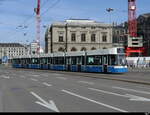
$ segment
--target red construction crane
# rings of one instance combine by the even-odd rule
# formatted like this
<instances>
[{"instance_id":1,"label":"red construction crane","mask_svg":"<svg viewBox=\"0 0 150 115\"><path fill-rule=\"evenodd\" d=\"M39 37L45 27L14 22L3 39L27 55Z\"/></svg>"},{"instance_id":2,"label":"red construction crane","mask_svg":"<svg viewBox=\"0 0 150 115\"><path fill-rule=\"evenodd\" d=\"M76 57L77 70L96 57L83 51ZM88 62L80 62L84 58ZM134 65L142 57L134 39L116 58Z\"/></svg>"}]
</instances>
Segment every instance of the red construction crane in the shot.
<instances>
[{"instance_id":1,"label":"red construction crane","mask_svg":"<svg viewBox=\"0 0 150 115\"><path fill-rule=\"evenodd\" d=\"M37 2L37 8L34 9L34 10L36 14L36 41L38 46L37 49L37 54L41 53L40 52L40 32L41 34L40 27L41 18L40 15L40 2L42 1L38 0L37 0L38 4Z\"/></svg>"},{"instance_id":2,"label":"red construction crane","mask_svg":"<svg viewBox=\"0 0 150 115\"><path fill-rule=\"evenodd\" d=\"M136 40L137 40L137 41L141 39L142 41L142 37L138 37L137 32L137 23L136 12L137 8L136 4L136 0L128 0L128 29L129 33L128 40L129 41L133 44L132 42ZM136 56L140 55L139 56L144 54L145 50L142 45L137 46L135 47L130 44L129 46L129 43L126 49L126 55L129 56Z\"/></svg>"},{"instance_id":3,"label":"red construction crane","mask_svg":"<svg viewBox=\"0 0 150 115\"><path fill-rule=\"evenodd\" d=\"M129 29L129 35L132 37L137 37L137 25L136 12L136 0L128 0L128 19L129 17L128 21L129 25L128 23L129 27L128 26Z\"/></svg>"}]
</instances>

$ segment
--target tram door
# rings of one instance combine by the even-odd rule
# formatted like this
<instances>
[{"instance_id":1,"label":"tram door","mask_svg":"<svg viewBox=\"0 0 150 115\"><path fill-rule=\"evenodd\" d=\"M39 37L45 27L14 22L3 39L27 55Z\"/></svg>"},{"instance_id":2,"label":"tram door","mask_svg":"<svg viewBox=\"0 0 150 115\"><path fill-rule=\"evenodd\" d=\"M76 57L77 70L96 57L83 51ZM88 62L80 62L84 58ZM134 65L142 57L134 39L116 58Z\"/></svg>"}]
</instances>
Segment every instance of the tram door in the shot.
<instances>
[{"instance_id":1,"label":"tram door","mask_svg":"<svg viewBox=\"0 0 150 115\"><path fill-rule=\"evenodd\" d=\"M106 73L108 72L108 56L106 55L104 56L103 57L103 72Z\"/></svg>"}]
</instances>

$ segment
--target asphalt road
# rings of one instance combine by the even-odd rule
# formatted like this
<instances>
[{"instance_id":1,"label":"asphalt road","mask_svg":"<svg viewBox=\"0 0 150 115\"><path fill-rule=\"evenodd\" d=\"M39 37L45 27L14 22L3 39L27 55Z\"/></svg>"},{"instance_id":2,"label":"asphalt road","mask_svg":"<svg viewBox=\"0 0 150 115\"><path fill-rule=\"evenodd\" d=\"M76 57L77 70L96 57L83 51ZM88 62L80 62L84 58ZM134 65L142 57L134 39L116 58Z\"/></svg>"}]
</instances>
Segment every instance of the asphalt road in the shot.
<instances>
[{"instance_id":1,"label":"asphalt road","mask_svg":"<svg viewBox=\"0 0 150 115\"><path fill-rule=\"evenodd\" d=\"M0 67L0 112L150 112L150 86L142 84L131 83L120 81L104 79L93 77L95 75L101 77L105 76L110 77L117 76L117 77L126 75L129 77L134 75L140 77L138 74L130 72L124 75L119 75L89 74L89 77L83 77L86 73L75 74L71 73L49 71L29 70L17 69ZM144 74L148 77L150 74Z\"/></svg>"}]
</instances>

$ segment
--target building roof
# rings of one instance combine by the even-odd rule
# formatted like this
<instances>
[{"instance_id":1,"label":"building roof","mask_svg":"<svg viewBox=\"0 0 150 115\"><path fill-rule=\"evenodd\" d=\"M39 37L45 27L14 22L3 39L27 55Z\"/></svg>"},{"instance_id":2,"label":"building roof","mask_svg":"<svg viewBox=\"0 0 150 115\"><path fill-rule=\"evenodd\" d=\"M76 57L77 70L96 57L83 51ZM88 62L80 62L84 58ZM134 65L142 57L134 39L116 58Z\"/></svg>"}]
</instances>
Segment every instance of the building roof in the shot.
<instances>
[{"instance_id":1,"label":"building roof","mask_svg":"<svg viewBox=\"0 0 150 115\"><path fill-rule=\"evenodd\" d=\"M139 15L146 18L150 17L150 13L146 13L146 14Z\"/></svg>"},{"instance_id":2,"label":"building roof","mask_svg":"<svg viewBox=\"0 0 150 115\"><path fill-rule=\"evenodd\" d=\"M18 43L0 43L0 47L24 47L22 44Z\"/></svg>"},{"instance_id":3,"label":"building roof","mask_svg":"<svg viewBox=\"0 0 150 115\"><path fill-rule=\"evenodd\" d=\"M109 24L104 23L100 22L97 22L93 20L85 19L70 19L68 20L60 22L62 21L56 22L55 22L51 25L54 26L67 26L65 25L70 26L75 26L79 27L86 26L87 27L88 26L93 27L91 26L96 27L108 27L111 25Z\"/></svg>"}]
</instances>

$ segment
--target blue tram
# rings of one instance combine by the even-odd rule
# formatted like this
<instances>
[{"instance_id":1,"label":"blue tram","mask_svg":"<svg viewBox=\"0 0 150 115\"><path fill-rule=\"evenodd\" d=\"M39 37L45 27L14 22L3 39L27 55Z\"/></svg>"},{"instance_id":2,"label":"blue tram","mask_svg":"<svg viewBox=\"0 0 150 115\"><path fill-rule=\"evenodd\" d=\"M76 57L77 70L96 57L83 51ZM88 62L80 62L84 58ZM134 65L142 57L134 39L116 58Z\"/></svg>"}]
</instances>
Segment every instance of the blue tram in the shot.
<instances>
[{"instance_id":1,"label":"blue tram","mask_svg":"<svg viewBox=\"0 0 150 115\"><path fill-rule=\"evenodd\" d=\"M63 71L82 72L87 72L106 73L124 73L128 72L128 69L126 63L125 53L124 48L111 48L109 49L105 49L90 51L72 52L65 52L46 54L34 55L26 56L16 57L11 61L13 62L12 65L14 68L20 68L37 69L54 70L59 71Z\"/></svg>"}]
</instances>

